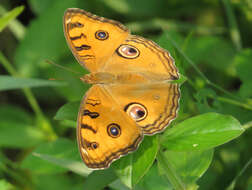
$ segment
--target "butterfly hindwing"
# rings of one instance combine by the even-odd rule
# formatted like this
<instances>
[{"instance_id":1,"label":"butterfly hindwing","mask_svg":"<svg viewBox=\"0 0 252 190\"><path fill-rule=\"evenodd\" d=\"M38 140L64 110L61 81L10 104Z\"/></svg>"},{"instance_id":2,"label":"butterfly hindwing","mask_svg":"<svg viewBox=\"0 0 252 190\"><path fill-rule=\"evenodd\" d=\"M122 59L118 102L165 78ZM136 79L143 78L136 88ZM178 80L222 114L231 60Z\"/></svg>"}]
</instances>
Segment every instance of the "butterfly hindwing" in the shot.
<instances>
[{"instance_id":1,"label":"butterfly hindwing","mask_svg":"<svg viewBox=\"0 0 252 190\"><path fill-rule=\"evenodd\" d=\"M105 87L116 99L119 104L126 114L130 116L143 131L144 134L151 135L156 133L161 132L168 126L170 122L176 118L177 114L178 107L180 95L179 88L179 84L165 83L156 83L158 84L132 85L126 85L128 84L120 85L109 85Z\"/></svg>"},{"instance_id":2,"label":"butterfly hindwing","mask_svg":"<svg viewBox=\"0 0 252 190\"><path fill-rule=\"evenodd\" d=\"M119 105L113 99L113 98L102 85L93 85L86 94L80 107L78 119L78 126L77 133L79 148L82 158L88 167L95 169L96 168L107 168L113 160L117 159L121 156L133 151L137 148L143 137L142 130L136 124L133 120L132 120L121 110Z\"/></svg>"}]
</instances>

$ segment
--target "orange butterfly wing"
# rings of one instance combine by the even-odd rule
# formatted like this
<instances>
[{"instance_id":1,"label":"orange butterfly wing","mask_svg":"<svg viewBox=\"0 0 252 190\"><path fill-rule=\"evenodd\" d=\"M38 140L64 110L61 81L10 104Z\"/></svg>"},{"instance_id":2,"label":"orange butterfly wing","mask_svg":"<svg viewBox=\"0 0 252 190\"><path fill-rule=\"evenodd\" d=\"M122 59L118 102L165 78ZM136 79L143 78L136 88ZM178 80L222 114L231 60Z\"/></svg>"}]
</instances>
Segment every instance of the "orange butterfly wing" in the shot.
<instances>
[{"instance_id":1,"label":"orange butterfly wing","mask_svg":"<svg viewBox=\"0 0 252 190\"><path fill-rule=\"evenodd\" d=\"M72 8L65 11L63 23L64 27L64 31L65 37L70 48L72 52L81 65L87 68L88 70L93 72L101 69L114 52L117 47L126 39L129 34L129 32L127 28L118 22L108 19L94 15L81 9Z\"/></svg>"},{"instance_id":2,"label":"orange butterfly wing","mask_svg":"<svg viewBox=\"0 0 252 190\"><path fill-rule=\"evenodd\" d=\"M137 148L143 137L142 131L129 116L126 115L114 99L110 94L104 87L103 85L94 85L88 91L83 99L79 112L77 133L79 149L83 160L87 166L94 169L100 168L107 168L113 160L117 159L121 156L133 151Z\"/></svg>"}]
</instances>

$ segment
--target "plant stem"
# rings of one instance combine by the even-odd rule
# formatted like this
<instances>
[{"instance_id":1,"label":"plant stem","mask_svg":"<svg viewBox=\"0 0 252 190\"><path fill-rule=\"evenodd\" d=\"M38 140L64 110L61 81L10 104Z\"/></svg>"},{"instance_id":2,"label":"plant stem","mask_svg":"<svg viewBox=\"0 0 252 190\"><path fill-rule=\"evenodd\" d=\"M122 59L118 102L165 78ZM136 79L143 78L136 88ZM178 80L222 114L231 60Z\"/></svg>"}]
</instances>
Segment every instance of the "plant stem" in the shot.
<instances>
[{"instance_id":1,"label":"plant stem","mask_svg":"<svg viewBox=\"0 0 252 190\"><path fill-rule=\"evenodd\" d=\"M48 139L52 139L51 140L56 138L56 135L53 130L50 123L49 122L46 118L41 110L39 105L37 101L30 88L23 88L22 90L26 98L37 117L40 121L44 121L42 125L41 125L43 130L45 131L47 136L48 136ZM7 59L0 50L0 61L5 68L12 76L16 77L20 77L19 73L17 72ZM41 119L43 120L40 120Z\"/></svg>"},{"instance_id":2,"label":"plant stem","mask_svg":"<svg viewBox=\"0 0 252 190\"><path fill-rule=\"evenodd\" d=\"M246 130L250 128L251 126L252 128L252 121L245 123L242 127Z\"/></svg>"},{"instance_id":3,"label":"plant stem","mask_svg":"<svg viewBox=\"0 0 252 190\"><path fill-rule=\"evenodd\" d=\"M168 179L173 186L175 190L186 190L185 186L180 177L178 176L168 159L167 159L162 151L159 151L158 158L158 159L160 163L160 165L161 163L164 170L165 168L165 174Z\"/></svg>"},{"instance_id":4,"label":"plant stem","mask_svg":"<svg viewBox=\"0 0 252 190\"><path fill-rule=\"evenodd\" d=\"M246 104L240 101L239 100L241 99L235 96L231 93L227 91L218 85L210 81L198 68L190 58L179 48L177 44L174 40L170 38L170 36L166 33L167 38L171 41L173 45L178 51L185 59L195 70L198 74L205 82L205 83L222 92L233 99L232 104L241 106L242 107L251 110L252 108ZM231 102L230 100L229 103Z\"/></svg>"},{"instance_id":5,"label":"plant stem","mask_svg":"<svg viewBox=\"0 0 252 190\"><path fill-rule=\"evenodd\" d=\"M235 17L234 12L233 12L231 4L229 0L222 0L223 5L226 12L227 20L228 22L231 40L232 40L235 46L238 51L242 49L242 44L240 34Z\"/></svg>"},{"instance_id":6,"label":"plant stem","mask_svg":"<svg viewBox=\"0 0 252 190\"><path fill-rule=\"evenodd\" d=\"M241 170L236 176L231 183L226 189L227 190L233 190L235 187L236 183L238 179L249 167L252 163L252 158L250 158L250 159Z\"/></svg>"},{"instance_id":7,"label":"plant stem","mask_svg":"<svg viewBox=\"0 0 252 190\"><path fill-rule=\"evenodd\" d=\"M242 103L238 101L223 97L217 97L217 100L225 102L231 104L241 107L245 109L251 110L252 112L252 107L250 105L243 103ZM214 98L213 96L212 98Z\"/></svg>"},{"instance_id":8,"label":"plant stem","mask_svg":"<svg viewBox=\"0 0 252 190\"><path fill-rule=\"evenodd\" d=\"M29 180L27 179L25 175L23 175L22 171L19 170L19 165L13 162L6 157L5 154L4 155L0 149L0 160L2 164L0 164L0 170L6 173L9 177L13 178L16 182L20 184L20 186L28 186L26 185L30 184Z\"/></svg>"}]
</instances>

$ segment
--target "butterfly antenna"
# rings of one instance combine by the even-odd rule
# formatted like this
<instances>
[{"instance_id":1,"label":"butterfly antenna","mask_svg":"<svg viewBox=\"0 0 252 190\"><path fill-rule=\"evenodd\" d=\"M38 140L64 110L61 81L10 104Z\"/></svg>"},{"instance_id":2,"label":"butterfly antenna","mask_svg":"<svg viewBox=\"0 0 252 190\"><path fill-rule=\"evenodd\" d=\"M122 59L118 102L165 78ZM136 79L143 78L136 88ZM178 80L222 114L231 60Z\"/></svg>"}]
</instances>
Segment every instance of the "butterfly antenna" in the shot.
<instances>
[{"instance_id":1,"label":"butterfly antenna","mask_svg":"<svg viewBox=\"0 0 252 190\"><path fill-rule=\"evenodd\" d=\"M66 70L70 72L74 73L78 75L83 75L83 73L77 72L64 66L57 64L49 60L45 60L46 63L47 61L47 63L55 66L64 70Z\"/></svg>"}]
</instances>

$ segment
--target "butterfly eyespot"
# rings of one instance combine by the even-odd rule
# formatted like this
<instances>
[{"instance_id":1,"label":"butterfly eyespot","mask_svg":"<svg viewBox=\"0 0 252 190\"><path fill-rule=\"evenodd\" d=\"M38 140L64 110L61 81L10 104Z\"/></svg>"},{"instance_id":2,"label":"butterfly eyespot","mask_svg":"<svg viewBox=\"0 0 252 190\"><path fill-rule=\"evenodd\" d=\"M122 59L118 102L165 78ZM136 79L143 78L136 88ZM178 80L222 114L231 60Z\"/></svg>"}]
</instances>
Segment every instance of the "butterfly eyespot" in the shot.
<instances>
[{"instance_id":1,"label":"butterfly eyespot","mask_svg":"<svg viewBox=\"0 0 252 190\"><path fill-rule=\"evenodd\" d=\"M136 47L126 44L124 44L120 46L117 50L118 55L124 57L124 58L133 59L138 57L140 53L138 49Z\"/></svg>"},{"instance_id":2,"label":"butterfly eyespot","mask_svg":"<svg viewBox=\"0 0 252 190\"><path fill-rule=\"evenodd\" d=\"M75 23L76 27L79 27L80 28L84 26L82 23L78 22Z\"/></svg>"},{"instance_id":3,"label":"butterfly eyespot","mask_svg":"<svg viewBox=\"0 0 252 190\"><path fill-rule=\"evenodd\" d=\"M100 40L104 40L108 39L109 35L110 34L106 31L102 30L98 30L97 32L96 30L95 37L96 39Z\"/></svg>"},{"instance_id":4,"label":"butterfly eyespot","mask_svg":"<svg viewBox=\"0 0 252 190\"><path fill-rule=\"evenodd\" d=\"M129 116L133 119L138 122L141 121L146 118L147 114L147 110L142 104L136 103L131 103L127 105L126 105L124 109Z\"/></svg>"},{"instance_id":5,"label":"butterfly eyespot","mask_svg":"<svg viewBox=\"0 0 252 190\"><path fill-rule=\"evenodd\" d=\"M121 130L119 125L114 123L113 123L109 125L108 124L107 131L109 135L110 136L114 138L116 138L120 136L121 134Z\"/></svg>"},{"instance_id":6,"label":"butterfly eyespot","mask_svg":"<svg viewBox=\"0 0 252 190\"><path fill-rule=\"evenodd\" d=\"M91 144L91 148L93 149L97 149L99 145L97 144L99 143L93 142Z\"/></svg>"}]
</instances>

